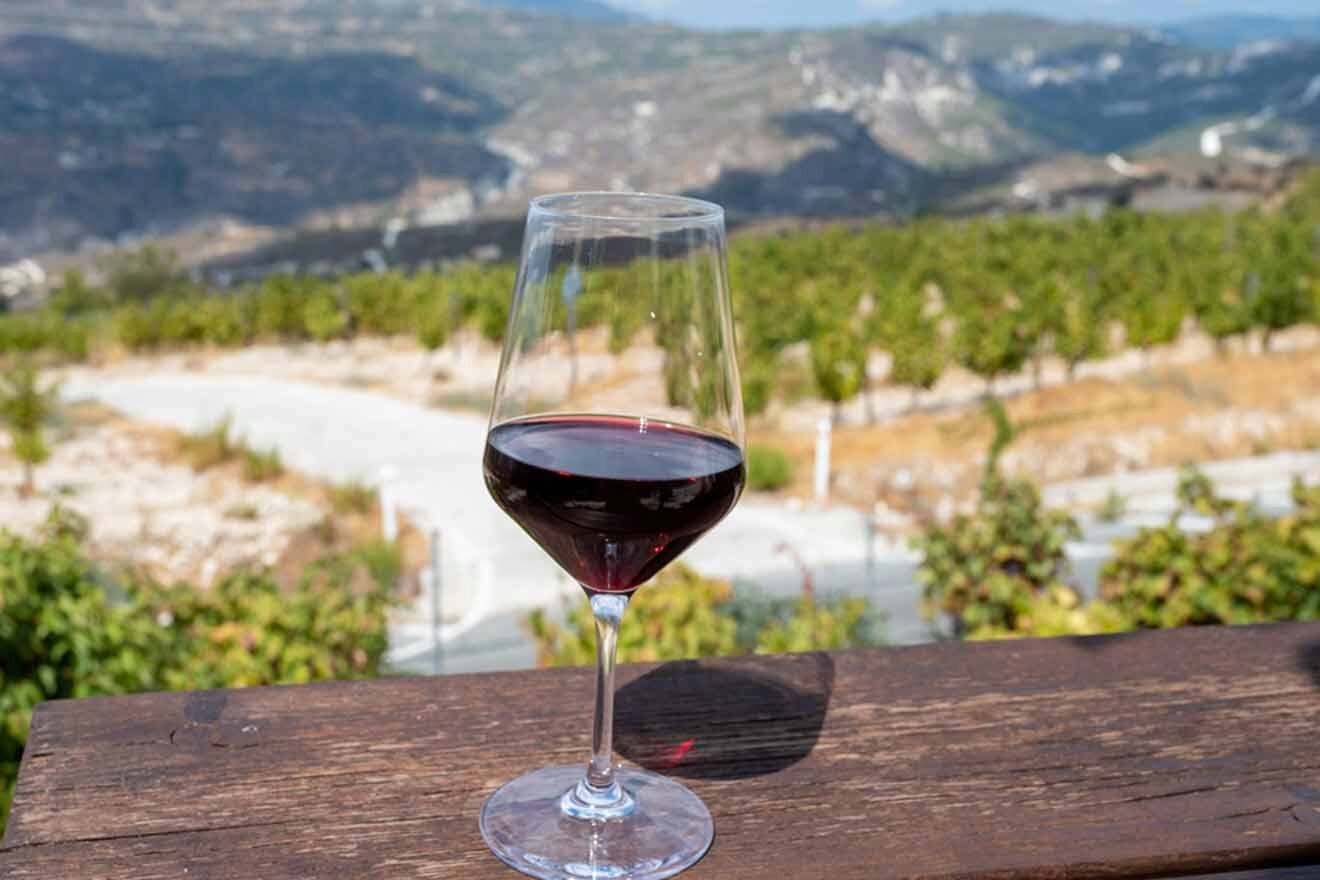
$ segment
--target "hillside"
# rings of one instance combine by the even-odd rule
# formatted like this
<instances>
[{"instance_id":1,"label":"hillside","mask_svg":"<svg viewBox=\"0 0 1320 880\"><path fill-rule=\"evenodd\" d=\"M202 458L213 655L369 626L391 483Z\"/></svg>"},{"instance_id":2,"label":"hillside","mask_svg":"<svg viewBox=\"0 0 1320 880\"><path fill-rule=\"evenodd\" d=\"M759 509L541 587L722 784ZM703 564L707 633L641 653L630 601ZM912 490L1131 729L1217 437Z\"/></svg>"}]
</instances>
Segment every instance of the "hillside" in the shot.
<instances>
[{"instance_id":1,"label":"hillside","mask_svg":"<svg viewBox=\"0 0 1320 880\"><path fill-rule=\"evenodd\" d=\"M0 185L13 208L0 221L0 260L226 219L250 226L414 226L519 213L529 193L569 188L628 188L695 193L717 198L741 215L900 216L940 206L970 188L1013 183L1060 156L1158 149L1200 151L1209 128L1220 158L1270 162L1313 152L1320 141L1320 49L1304 42L1249 45L1229 50L1196 48L1157 32L1005 15L937 16L898 26L791 32L697 32L612 14L587 0L493 0L481 6L455 0L275 0L257 5L247 0L7 0L0 25L0 137L13 170Z\"/></svg>"},{"instance_id":2,"label":"hillside","mask_svg":"<svg viewBox=\"0 0 1320 880\"><path fill-rule=\"evenodd\" d=\"M550 15L557 15L588 20L618 23L637 20L636 17L623 10L597 0L483 0L485 6L522 10Z\"/></svg>"},{"instance_id":3,"label":"hillside","mask_svg":"<svg viewBox=\"0 0 1320 880\"><path fill-rule=\"evenodd\" d=\"M486 179L498 181L507 173L507 161L485 148L473 132L503 115L499 103L451 78L425 70L413 60L380 52L286 60L213 49L167 59L102 51L55 37L19 36L0 42L0 148L7 158L0 194L7 208L0 229L0 251L19 253L60 246L74 240L164 231L206 216L226 216L261 225L285 225L360 205L394 201L423 186L441 194Z\"/></svg>"},{"instance_id":4,"label":"hillside","mask_svg":"<svg viewBox=\"0 0 1320 880\"><path fill-rule=\"evenodd\" d=\"M1273 16L1247 15L1234 15L1200 18L1179 22L1166 27L1164 31L1189 46L1213 49L1233 49L1246 44L1263 41L1320 41L1320 17L1298 19Z\"/></svg>"}]
</instances>

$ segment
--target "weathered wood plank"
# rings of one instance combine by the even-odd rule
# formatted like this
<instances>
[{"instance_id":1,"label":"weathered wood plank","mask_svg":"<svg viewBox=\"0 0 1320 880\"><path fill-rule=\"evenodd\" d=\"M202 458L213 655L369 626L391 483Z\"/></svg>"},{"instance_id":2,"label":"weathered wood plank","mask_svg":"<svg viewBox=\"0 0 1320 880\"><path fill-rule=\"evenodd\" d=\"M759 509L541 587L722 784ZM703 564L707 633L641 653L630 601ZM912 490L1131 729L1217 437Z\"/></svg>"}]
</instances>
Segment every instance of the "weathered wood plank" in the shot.
<instances>
[{"instance_id":1,"label":"weathered wood plank","mask_svg":"<svg viewBox=\"0 0 1320 880\"><path fill-rule=\"evenodd\" d=\"M1210 875L1197 875L1193 876L1183 875L1176 878L1165 878L1165 880L1317 880L1320 876L1320 865L1312 865L1240 871Z\"/></svg>"},{"instance_id":2,"label":"weathered wood plank","mask_svg":"<svg viewBox=\"0 0 1320 880\"><path fill-rule=\"evenodd\" d=\"M1320 624L1148 633L1106 638L953 645L623 668L617 729L623 755L686 777L716 815L717 843L690 877L969 878L1157 877L1320 862ZM389 878L513 876L486 853L475 824L481 802L502 781L541 764L582 760L588 729L590 671L550 671L132 697L47 704L37 712L0 861L0 876L20 878Z\"/></svg>"}]
</instances>

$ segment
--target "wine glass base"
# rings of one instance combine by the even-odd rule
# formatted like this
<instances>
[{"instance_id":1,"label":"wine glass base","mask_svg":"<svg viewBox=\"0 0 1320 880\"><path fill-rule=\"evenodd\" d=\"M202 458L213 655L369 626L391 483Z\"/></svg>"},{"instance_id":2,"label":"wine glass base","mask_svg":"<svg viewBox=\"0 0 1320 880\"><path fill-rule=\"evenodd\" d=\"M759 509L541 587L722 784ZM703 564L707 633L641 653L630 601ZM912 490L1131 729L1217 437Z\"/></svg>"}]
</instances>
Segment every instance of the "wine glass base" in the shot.
<instances>
[{"instance_id":1,"label":"wine glass base","mask_svg":"<svg viewBox=\"0 0 1320 880\"><path fill-rule=\"evenodd\" d=\"M582 764L544 768L512 780L493 793L483 808L480 821L482 836L496 856L519 872L545 880L617 880L654 880L671 877L697 862L711 845L714 829L709 811L697 796L675 780L636 768L618 768L616 780L636 805L622 817L604 821L573 818L565 813L560 803L584 776Z\"/></svg>"}]
</instances>

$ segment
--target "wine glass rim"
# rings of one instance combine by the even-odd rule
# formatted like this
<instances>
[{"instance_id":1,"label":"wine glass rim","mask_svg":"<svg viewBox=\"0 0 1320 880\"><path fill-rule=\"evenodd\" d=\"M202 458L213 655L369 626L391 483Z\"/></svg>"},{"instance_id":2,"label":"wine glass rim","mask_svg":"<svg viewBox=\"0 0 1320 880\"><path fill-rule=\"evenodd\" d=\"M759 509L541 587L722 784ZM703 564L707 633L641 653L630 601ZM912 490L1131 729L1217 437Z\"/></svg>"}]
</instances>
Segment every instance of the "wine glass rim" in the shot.
<instances>
[{"instance_id":1,"label":"wine glass rim","mask_svg":"<svg viewBox=\"0 0 1320 880\"><path fill-rule=\"evenodd\" d=\"M666 223L678 225L719 221L725 216L723 207L713 202L686 196L624 191L573 191L546 194L532 198L530 202L531 209L538 213L566 219L605 221L624 224L633 223L643 224ZM592 203L624 200L638 204L649 204L658 208L683 209L685 213L665 214L661 213L630 215L604 210L592 210ZM581 207L565 207L564 203L571 205L581 203Z\"/></svg>"}]
</instances>

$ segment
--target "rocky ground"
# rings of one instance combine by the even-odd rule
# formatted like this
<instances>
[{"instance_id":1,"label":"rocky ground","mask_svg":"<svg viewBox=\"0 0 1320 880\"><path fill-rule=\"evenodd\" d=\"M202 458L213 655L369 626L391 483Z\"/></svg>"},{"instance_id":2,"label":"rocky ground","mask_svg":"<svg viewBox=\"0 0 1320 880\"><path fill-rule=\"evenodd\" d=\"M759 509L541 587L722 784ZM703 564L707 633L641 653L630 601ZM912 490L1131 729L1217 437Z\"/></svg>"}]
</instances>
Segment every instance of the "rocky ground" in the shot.
<instances>
[{"instance_id":1,"label":"rocky ground","mask_svg":"<svg viewBox=\"0 0 1320 880\"><path fill-rule=\"evenodd\" d=\"M1047 373L1039 390L1024 376L999 382L997 390L1018 433L1001 460L1005 471L1046 484L1089 478L1112 478L1149 469L1320 449L1320 334L1308 328L1294 333L1268 353L1250 350L1196 358L1202 342L1194 338L1144 359L1135 353L1087 368L1074 383ZM924 398L915 411L897 414L880 406L877 424L870 424L853 409L832 435L834 497L864 508L875 507L887 520L910 525L929 516L941 518L970 502L983 468L993 432L974 383L949 381ZM762 432L759 439L779 446L804 463L814 454L815 434L785 425ZM811 491L809 468L801 467L790 493L803 497ZM878 400L893 399L893 391L880 391Z\"/></svg>"},{"instance_id":2,"label":"rocky ground","mask_svg":"<svg viewBox=\"0 0 1320 880\"><path fill-rule=\"evenodd\" d=\"M91 407L73 408L55 433L51 459L37 470L36 493L27 498L21 491L21 470L10 455L8 438L4 437L0 473L0 519L9 530L28 536L36 532L57 503L85 517L91 526L89 550L96 558L141 567L163 581L188 580L206 586L221 572L245 566L275 566L298 537L325 517L325 511L310 501L267 485L248 484L229 473L195 471L174 456L166 433L147 429Z\"/></svg>"},{"instance_id":3,"label":"rocky ground","mask_svg":"<svg viewBox=\"0 0 1320 880\"><path fill-rule=\"evenodd\" d=\"M282 581L294 582L308 562L378 536L379 513L368 502L364 509L337 510L330 486L289 470L257 481L247 476L238 460L198 469L181 449L183 433L154 424L132 421L101 405L80 401L61 408L56 426L48 433L52 457L37 469L34 494L23 493L21 468L11 455L8 435L0 435L0 520L9 531L26 536L36 535L56 504L83 516L90 526L87 550L94 559L144 572L164 582L185 581L206 587L227 572L242 568L271 568ZM414 569L424 554L414 530L404 521L405 561Z\"/></svg>"}]
</instances>

